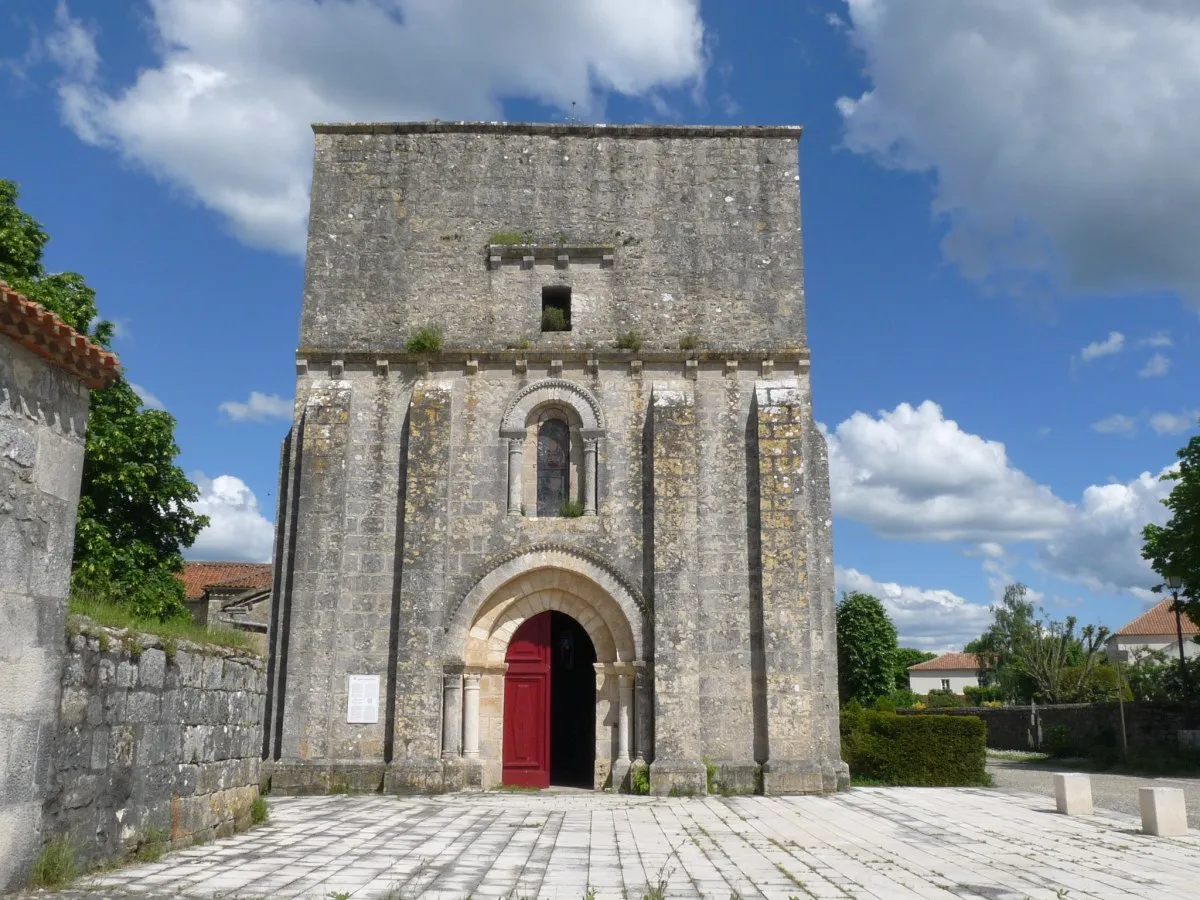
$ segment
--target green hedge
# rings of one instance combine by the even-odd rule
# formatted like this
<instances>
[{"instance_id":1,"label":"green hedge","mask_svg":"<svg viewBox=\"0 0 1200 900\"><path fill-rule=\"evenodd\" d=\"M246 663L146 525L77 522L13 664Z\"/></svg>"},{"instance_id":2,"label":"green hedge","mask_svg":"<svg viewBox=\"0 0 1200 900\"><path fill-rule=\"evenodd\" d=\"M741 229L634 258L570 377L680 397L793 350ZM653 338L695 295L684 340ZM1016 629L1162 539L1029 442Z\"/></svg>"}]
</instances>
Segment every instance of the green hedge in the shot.
<instances>
[{"instance_id":1,"label":"green hedge","mask_svg":"<svg viewBox=\"0 0 1200 900\"><path fill-rule=\"evenodd\" d=\"M934 715L902 716L893 713L847 708L841 712L842 757L849 767L852 776L895 785L930 786L975 786L990 783L985 770L986 752L986 725L979 717Z\"/></svg>"}]
</instances>

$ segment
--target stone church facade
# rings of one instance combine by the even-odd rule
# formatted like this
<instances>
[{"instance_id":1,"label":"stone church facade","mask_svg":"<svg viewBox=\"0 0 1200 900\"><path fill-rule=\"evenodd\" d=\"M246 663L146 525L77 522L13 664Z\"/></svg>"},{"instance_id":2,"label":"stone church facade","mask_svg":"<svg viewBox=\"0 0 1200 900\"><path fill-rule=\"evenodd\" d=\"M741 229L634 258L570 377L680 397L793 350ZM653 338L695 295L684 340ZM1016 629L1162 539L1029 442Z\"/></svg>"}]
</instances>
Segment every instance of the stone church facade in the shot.
<instances>
[{"instance_id":1,"label":"stone church facade","mask_svg":"<svg viewBox=\"0 0 1200 900\"><path fill-rule=\"evenodd\" d=\"M627 789L646 772L653 793L832 791L847 780L839 745L827 450L811 413L799 204L798 127L749 128L418 123L317 126L294 422L282 452L264 747L275 791L435 791L549 783Z\"/></svg>"}]
</instances>

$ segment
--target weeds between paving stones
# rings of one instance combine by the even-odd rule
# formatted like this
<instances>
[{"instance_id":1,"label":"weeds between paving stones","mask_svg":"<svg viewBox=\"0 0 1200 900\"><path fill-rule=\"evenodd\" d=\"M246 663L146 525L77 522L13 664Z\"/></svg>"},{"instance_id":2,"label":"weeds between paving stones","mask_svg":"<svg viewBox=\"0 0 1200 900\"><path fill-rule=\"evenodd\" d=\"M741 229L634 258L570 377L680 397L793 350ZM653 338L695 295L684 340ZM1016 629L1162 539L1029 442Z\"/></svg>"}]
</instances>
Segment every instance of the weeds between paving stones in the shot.
<instances>
[{"instance_id":1,"label":"weeds between paving stones","mask_svg":"<svg viewBox=\"0 0 1200 900\"><path fill-rule=\"evenodd\" d=\"M251 806L250 814L252 824L256 825L264 823L269 820L269 809L267 800L261 795L256 797Z\"/></svg>"},{"instance_id":2,"label":"weeds between paving stones","mask_svg":"<svg viewBox=\"0 0 1200 900\"><path fill-rule=\"evenodd\" d=\"M74 846L68 834L49 842L34 862L30 878L30 887L55 889L63 886L73 879L80 871L75 855Z\"/></svg>"}]
</instances>

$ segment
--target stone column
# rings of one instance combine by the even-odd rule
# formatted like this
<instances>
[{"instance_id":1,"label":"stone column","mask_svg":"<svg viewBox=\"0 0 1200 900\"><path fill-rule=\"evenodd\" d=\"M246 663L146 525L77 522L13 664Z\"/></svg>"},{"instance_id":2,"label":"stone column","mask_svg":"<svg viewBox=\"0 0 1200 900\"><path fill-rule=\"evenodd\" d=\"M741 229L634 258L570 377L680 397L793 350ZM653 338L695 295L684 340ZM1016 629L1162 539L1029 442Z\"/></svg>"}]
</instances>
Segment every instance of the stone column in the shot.
<instances>
[{"instance_id":1,"label":"stone column","mask_svg":"<svg viewBox=\"0 0 1200 900\"><path fill-rule=\"evenodd\" d=\"M508 515L521 515L522 497L522 455L524 438L508 437Z\"/></svg>"},{"instance_id":2,"label":"stone column","mask_svg":"<svg viewBox=\"0 0 1200 900\"><path fill-rule=\"evenodd\" d=\"M597 511L597 438L584 438L583 443L584 462L583 469L583 488L584 516L595 516Z\"/></svg>"},{"instance_id":3,"label":"stone column","mask_svg":"<svg viewBox=\"0 0 1200 900\"><path fill-rule=\"evenodd\" d=\"M618 760L627 763L630 759L631 737L631 718L634 688L634 673L620 672L619 677L618 736Z\"/></svg>"},{"instance_id":4,"label":"stone column","mask_svg":"<svg viewBox=\"0 0 1200 900\"><path fill-rule=\"evenodd\" d=\"M638 674L635 683L635 760L642 764L647 763L651 755L651 707L652 703L650 670L644 661L635 661L635 670Z\"/></svg>"},{"instance_id":5,"label":"stone column","mask_svg":"<svg viewBox=\"0 0 1200 900\"><path fill-rule=\"evenodd\" d=\"M463 757L470 759L475 759L479 758L480 732L480 682L481 674L477 672L467 672L464 676L465 687L464 694L463 727Z\"/></svg>"},{"instance_id":6,"label":"stone column","mask_svg":"<svg viewBox=\"0 0 1200 900\"><path fill-rule=\"evenodd\" d=\"M461 671L443 673L443 727L441 756L445 759L457 758L461 752L462 718L463 711L462 703L463 676Z\"/></svg>"}]
</instances>

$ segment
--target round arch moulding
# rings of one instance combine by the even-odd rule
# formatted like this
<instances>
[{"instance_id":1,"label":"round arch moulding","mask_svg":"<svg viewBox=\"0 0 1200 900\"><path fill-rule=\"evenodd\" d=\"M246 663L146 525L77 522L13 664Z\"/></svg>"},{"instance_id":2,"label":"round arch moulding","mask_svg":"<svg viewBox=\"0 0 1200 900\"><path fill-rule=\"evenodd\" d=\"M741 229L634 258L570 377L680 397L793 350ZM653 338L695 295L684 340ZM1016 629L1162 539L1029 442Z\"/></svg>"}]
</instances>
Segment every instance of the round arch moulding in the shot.
<instances>
[{"instance_id":1,"label":"round arch moulding","mask_svg":"<svg viewBox=\"0 0 1200 900\"><path fill-rule=\"evenodd\" d=\"M507 406L501 425L501 433L504 437L524 435L528 417L533 410L546 403L555 402L568 405L574 409L581 419L583 432L598 435L605 431L604 419L599 402L593 394L584 387L569 380L556 378L539 380L521 389Z\"/></svg>"},{"instance_id":2,"label":"round arch moulding","mask_svg":"<svg viewBox=\"0 0 1200 900\"><path fill-rule=\"evenodd\" d=\"M589 552L552 543L544 543L529 546L502 554L481 568L483 573L458 604L446 629L447 662L455 662L466 647L468 636L478 617L493 596L508 583L541 570L565 571L585 580L610 598L626 620L622 625L630 631L638 657L642 656L647 614L645 602L640 592L608 563Z\"/></svg>"}]
</instances>

